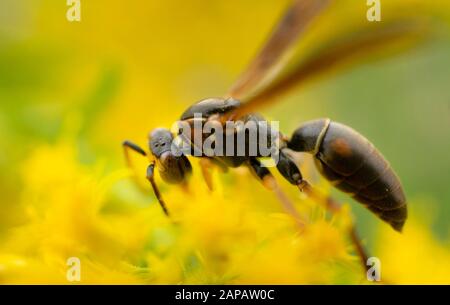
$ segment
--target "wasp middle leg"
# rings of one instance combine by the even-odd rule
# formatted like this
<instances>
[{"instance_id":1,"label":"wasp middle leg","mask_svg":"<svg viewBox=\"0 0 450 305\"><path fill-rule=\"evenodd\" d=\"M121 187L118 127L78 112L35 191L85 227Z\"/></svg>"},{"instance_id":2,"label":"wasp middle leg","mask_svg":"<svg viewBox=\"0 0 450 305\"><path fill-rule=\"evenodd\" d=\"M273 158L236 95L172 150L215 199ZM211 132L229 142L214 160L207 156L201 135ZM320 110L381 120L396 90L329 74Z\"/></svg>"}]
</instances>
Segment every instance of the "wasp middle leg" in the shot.
<instances>
[{"instance_id":1,"label":"wasp middle leg","mask_svg":"<svg viewBox=\"0 0 450 305\"><path fill-rule=\"evenodd\" d=\"M262 166L261 162L257 158L251 157L248 162L249 167L254 175L261 181L266 188L274 192L278 199L282 204L285 211L292 216L296 223L300 228L303 228L305 224L305 221L295 208L294 204L291 201L281 189L278 184L275 178L268 169L267 167Z\"/></svg>"}]
</instances>

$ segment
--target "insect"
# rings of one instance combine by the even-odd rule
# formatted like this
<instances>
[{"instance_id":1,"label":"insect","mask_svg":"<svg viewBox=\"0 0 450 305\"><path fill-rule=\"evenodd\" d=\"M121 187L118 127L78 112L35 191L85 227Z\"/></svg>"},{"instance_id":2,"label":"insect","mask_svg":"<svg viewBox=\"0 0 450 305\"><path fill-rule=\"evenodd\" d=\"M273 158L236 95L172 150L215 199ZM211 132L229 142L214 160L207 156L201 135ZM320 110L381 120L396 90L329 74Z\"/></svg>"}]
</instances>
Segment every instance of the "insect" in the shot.
<instances>
[{"instance_id":1,"label":"insect","mask_svg":"<svg viewBox=\"0 0 450 305\"><path fill-rule=\"evenodd\" d=\"M353 58L367 55L403 41L415 40L420 36L421 28L409 20L379 24L376 28L336 39L296 65L286 75L275 80L276 73L272 73L277 65L318 16L326 9L330 1L324 0L297 0L292 3L257 56L223 98L207 98L191 106L181 115L180 120L191 125L196 119L194 114L201 114L202 123L211 122L224 125L226 122L233 121L265 120L253 112L276 101L279 96L313 78L345 63L350 63ZM302 189L306 183L296 162L292 156L293 151L312 154L319 172L337 188L349 194L396 230L401 231L407 218L407 208L405 195L400 180L381 153L365 137L346 125L324 118L305 123L296 129L290 137L282 135L279 147L279 159L276 168L289 183ZM159 128L149 133L149 149L153 159L147 169L147 177L164 212L169 216L169 212L155 181L155 169L158 169L162 180L171 184L186 184L193 169L186 155L174 155L171 149L175 136L169 129ZM207 184L212 187L207 167L214 163L222 168L247 166L269 189L274 178L268 168L262 166L258 156L207 156L201 155L202 170ZM123 145L128 162L130 150L147 157L145 150L130 141L124 141Z\"/></svg>"}]
</instances>

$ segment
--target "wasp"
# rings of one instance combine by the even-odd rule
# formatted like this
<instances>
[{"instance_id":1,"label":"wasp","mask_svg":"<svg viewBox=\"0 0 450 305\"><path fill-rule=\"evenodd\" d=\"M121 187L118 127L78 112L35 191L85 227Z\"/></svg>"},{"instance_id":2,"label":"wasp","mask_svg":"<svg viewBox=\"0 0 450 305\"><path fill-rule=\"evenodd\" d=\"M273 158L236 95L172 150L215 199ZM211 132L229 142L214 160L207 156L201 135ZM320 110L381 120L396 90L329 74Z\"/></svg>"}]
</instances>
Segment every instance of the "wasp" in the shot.
<instances>
[{"instance_id":1,"label":"wasp","mask_svg":"<svg viewBox=\"0 0 450 305\"><path fill-rule=\"evenodd\" d=\"M289 72L280 77L276 78L280 63L293 47L329 5L329 0L298 0L292 2L260 51L227 93L222 97L204 99L191 106L180 116L180 120L192 126L197 119L194 114L201 114L201 123L210 122L223 125L231 121L264 121L255 111L278 100L281 95L328 71L352 62L356 58L368 55L402 41L407 41L420 36L421 28L410 20L381 23L365 31L334 39L320 48L310 56L293 65ZM322 118L301 124L290 136L281 135L278 149L279 157L276 168L287 181L301 190L308 185L292 153L307 153L313 156L318 171L338 189L348 194L362 204L397 231L401 231L407 218L407 206L405 194L400 180L388 162L370 141L350 127L327 118ZM175 135L168 128L158 128L150 132L148 144L152 160L147 169L146 175L165 214L170 214L155 181L155 169L159 170L162 180L170 184L186 184L192 171L191 163L185 154L175 155L171 149ZM273 187L273 176L268 168L262 165L258 155L244 155L237 156L200 156L203 175L209 187L212 187L207 167L211 164L215 164L223 168L247 166L255 176L269 188ZM124 141L123 145L128 162L130 150L144 156L148 156L144 149L129 141Z\"/></svg>"}]
</instances>

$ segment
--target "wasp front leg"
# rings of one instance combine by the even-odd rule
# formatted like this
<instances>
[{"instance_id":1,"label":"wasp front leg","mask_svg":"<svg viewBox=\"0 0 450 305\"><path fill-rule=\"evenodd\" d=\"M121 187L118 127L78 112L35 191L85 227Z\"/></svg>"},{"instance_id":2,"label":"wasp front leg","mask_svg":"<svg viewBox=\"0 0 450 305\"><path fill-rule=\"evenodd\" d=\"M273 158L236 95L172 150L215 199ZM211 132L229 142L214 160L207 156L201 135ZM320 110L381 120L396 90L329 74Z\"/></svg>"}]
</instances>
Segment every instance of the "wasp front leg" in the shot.
<instances>
[{"instance_id":1,"label":"wasp front leg","mask_svg":"<svg viewBox=\"0 0 450 305\"><path fill-rule=\"evenodd\" d=\"M133 178L135 183L143 192L147 192L147 188L139 178L135 167L132 161L131 154L130 155L131 152L136 153L144 157L147 157L147 153L141 147L134 143L130 141L127 140L122 143L124 156L125 158L126 163L129 169L131 169L133 174L132 178Z\"/></svg>"},{"instance_id":2,"label":"wasp front leg","mask_svg":"<svg viewBox=\"0 0 450 305\"><path fill-rule=\"evenodd\" d=\"M166 205L164 201L157 185L154 178L155 163L153 161L147 168L147 172L146 177L149 182L150 182L153 189L155 195L162 209L166 216L170 216Z\"/></svg>"},{"instance_id":3,"label":"wasp front leg","mask_svg":"<svg viewBox=\"0 0 450 305\"><path fill-rule=\"evenodd\" d=\"M166 205L156 184L154 177L155 162L153 161L148 167L146 177L149 182L150 182L156 197L164 213L169 217L169 214ZM125 158L128 166L132 169L131 157L129 153L131 151L135 152L145 157L148 155L141 147L136 144L129 141L124 141L122 145L123 145ZM138 185L140 185L139 183L138 181Z\"/></svg>"}]
</instances>

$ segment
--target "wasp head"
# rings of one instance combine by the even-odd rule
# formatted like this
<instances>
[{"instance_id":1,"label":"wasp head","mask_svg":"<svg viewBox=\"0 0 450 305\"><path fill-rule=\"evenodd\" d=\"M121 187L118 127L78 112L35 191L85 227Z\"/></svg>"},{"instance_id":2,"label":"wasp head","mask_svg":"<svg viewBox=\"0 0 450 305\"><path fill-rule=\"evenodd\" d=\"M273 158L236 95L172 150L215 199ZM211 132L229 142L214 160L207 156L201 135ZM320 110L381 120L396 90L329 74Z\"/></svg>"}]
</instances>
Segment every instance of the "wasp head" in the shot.
<instances>
[{"instance_id":1,"label":"wasp head","mask_svg":"<svg viewBox=\"0 0 450 305\"><path fill-rule=\"evenodd\" d=\"M167 129L165 128L157 128L150 132L149 137L149 148L153 155L158 158L165 152L171 150L171 145L173 141L173 136L171 132Z\"/></svg>"}]
</instances>

